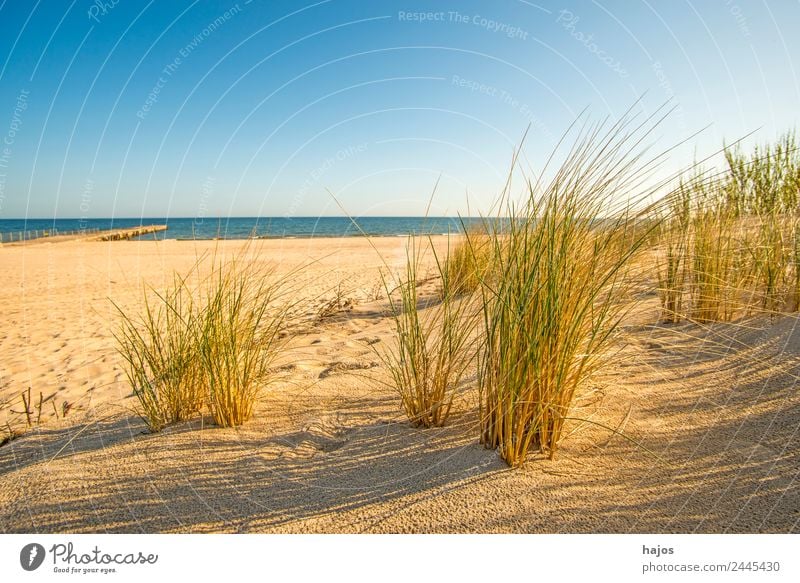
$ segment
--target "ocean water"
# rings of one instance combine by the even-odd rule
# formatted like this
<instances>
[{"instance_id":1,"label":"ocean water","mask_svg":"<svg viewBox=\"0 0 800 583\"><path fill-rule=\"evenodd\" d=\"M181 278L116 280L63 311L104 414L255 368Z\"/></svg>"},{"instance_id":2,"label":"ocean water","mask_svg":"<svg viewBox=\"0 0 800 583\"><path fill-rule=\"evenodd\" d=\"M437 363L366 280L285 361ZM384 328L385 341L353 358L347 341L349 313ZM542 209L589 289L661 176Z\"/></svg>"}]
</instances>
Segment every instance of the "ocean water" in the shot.
<instances>
[{"instance_id":1,"label":"ocean water","mask_svg":"<svg viewBox=\"0 0 800 583\"><path fill-rule=\"evenodd\" d=\"M153 218L78 219L0 219L0 233L7 242L12 233L16 241L20 232L48 231L52 234L83 230L126 228L144 225L167 225L167 231L145 235L140 239L243 239L253 237L270 238L317 237L335 237L358 236L360 232L348 217L295 217L177 218ZM480 220L475 218L437 217L364 217L355 219L362 231L371 236L402 236L410 234L440 234L460 232L463 225L468 226ZM33 232L25 238L33 238Z\"/></svg>"}]
</instances>

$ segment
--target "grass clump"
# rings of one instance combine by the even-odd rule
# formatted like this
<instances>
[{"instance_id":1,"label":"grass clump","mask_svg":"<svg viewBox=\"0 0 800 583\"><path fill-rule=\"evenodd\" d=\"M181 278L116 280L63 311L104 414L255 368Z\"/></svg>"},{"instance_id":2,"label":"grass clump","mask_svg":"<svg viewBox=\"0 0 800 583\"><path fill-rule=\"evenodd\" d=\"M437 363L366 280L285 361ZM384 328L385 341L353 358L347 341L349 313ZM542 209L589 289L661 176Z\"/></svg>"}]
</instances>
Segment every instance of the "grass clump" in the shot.
<instances>
[{"instance_id":1,"label":"grass clump","mask_svg":"<svg viewBox=\"0 0 800 583\"><path fill-rule=\"evenodd\" d=\"M520 466L530 450L537 449L554 458L575 394L600 364L621 318L628 282L628 265L658 224L630 213L624 198L641 176L635 169L636 157L629 154L627 145L633 138L624 121L604 134L599 126L580 136L548 186L528 183L525 200L519 205L506 203L508 221L492 232L493 262L497 270L497 281L481 285L483 329L479 345L480 440L488 448L497 448L502 458L511 466Z\"/></svg>"},{"instance_id":2,"label":"grass clump","mask_svg":"<svg viewBox=\"0 0 800 583\"><path fill-rule=\"evenodd\" d=\"M800 156L794 132L786 132L773 144L755 146L751 155L746 154L739 146L725 148L725 158L727 163L726 182L726 203L737 216L755 215L766 216L776 213L796 213L798 208L798 195L800 191Z\"/></svg>"},{"instance_id":3,"label":"grass clump","mask_svg":"<svg viewBox=\"0 0 800 583\"><path fill-rule=\"evenodd\" d=\"M484 227L474 227L465 231L464 235L448 252L444 267L444 271L448 279L451 292L458 295L472 293L478 290L482 281L490 275L492 266L493 246L491 236Z\"/></svg>"},{"instance_id":4,"label":"grass clump","mask_svg":"<svg viewBox=\"0 0 800 583\"><path fill-rule=\"evenodd\" d=\"M206 300L198 330L199 362L205 381L208 406L215 423L224 427L237 426L247 421L252 415L253 409L262 388L270 379L273 360L281 343L281 335L286 311L275 305L279 289L271 280L270 276L252 265L235 260L227 265L215 267L206 294Z\"/></svg>"},{"instance_id":5,"label":"grass clump","mask_svg":"<svg viewBox=\"0 0 800 583\"><path fill-rule=\"evenodd\" d=\"M252 262L236 257L226 262L213 257L209 274L202 275L203 261L199 260L188 277L176 276L163 294L153 291L145 294L143 317L131 316L117 306L122 321L116 336L118 351L124 359L126 376L139 403L138 412L152 432L160 431L168 424L185 420L204 411L210 412L216 424L226 427L242 424L250 418L259 393L270 377L270 365L280 346L280 335L288 307L276 305L281 284Z\"/></svg>"},{"instance_id":6,"label":"grass clump","mask_svg":"<svg viewBox=\"0 0 800 583\"><path fill-rule=\"evenodd\" d=\"M793 242L791 252L792 271L791 284L791 289L794 301L793 306L794 311L800 311L800 220L795 218L791 227L793 236Z\"/></svg>"},{"instance_id":7,"label":"grass clump","mask_svg":"<svg viewBox=\"0 0 800 583\"><path fill-rule=\"evenodd\" d=\"M699 322L730 321L739 316L759 312L772 314L788 309L796 309L800 295L800 267L797 223L800 186L800 157L793 133L787 133L773 145L757 147L748 156L738 147L724 149L726 168L711 175L700 173L681 185L677 204L673 203L664 222L663 235L657 250L659 287L665 319L676 321L685 316ZM690 292L690 301L682 300L686 291Z\"/></svg>"},{"instance_id":8,"label":"grass clump","mask_svg":"<svg viewBox=\"0 0 800 583\"><path fill-rule=\"evenodd\" d=\"M739 248L735 234L736 222L728 207L721 203L705 203L698 206L693 219L691 258L692 296L692 318L699 322L730 321L739 305L737 298L738 292L741 288L742 266L738 256Z\"/></svg>"},{"instance_id":9,"label":"grass clump","mask_svg":"<svg viewBox=\"0 0 800 583\"><path fill-rule=\"evenodd\" d=\"M768 312L778 312L790 302L796 288L790 283L797 278L796 265L796 231L794 217L787 214L773 212L765 216L757 216L753 218L754 244L749 248L758 289L761 309ZM791 274L793 267L795 272Z\"/></svg>"},{"instance_id":10,"label":"grass clump","mask_svg":"<svg viewBox=\"0 0 800 583\"><path fill-rule=\"evenodd\" d=\"M403 409L412 424L425 427L443 426L450 413L456 389L474 356L471 334L474 329L475 313L469 298L461 297L461 286L452 279L452 273L447 267L452 257L449 253L442 262L429 239L428 243L434 257L438 274L441 279L441 288L438 298L433 296L425 300L419 297L418 271L422 254L416 239L412 238L407 251L404 274L396 289L386 288L395 329L395 343L392 349L380 354L400 395Z\"/></svg>"},{"instance_id":11,"label":"grass clump","mask_svg":"<svg viewBox=\"0 0 800 583\"><path fill-rule=\"evenodd\" d=\"M658 291L661 303L663 321L675 323L680 321L683 311L684 298L688 267L687 262L689 255L690 195L685 185L681 184L678 190L670 201L669 216L662 222L659 231L658 244L663 253L657 256L658 274Z\"/></svg>"},{"instance_id":12,"label":"grass clump","mask_svg":"<svg viewBox=\"0 0 800 583\"><path fill-rule=\"evenodd\" d=\"M186 279L175 275L170 287L163 293L144 293L144 314L138 318L126 314L122 309L115 305L121 317L121 325L115 335L119 351L125 362L125 374L140 405L139 413L151 431L158 432L168 424L185 420L198 413L203 405L204 393L202 371L199 365L199 354L197 340L200 323L200 313Z\"/></svg>"}]
</instances>

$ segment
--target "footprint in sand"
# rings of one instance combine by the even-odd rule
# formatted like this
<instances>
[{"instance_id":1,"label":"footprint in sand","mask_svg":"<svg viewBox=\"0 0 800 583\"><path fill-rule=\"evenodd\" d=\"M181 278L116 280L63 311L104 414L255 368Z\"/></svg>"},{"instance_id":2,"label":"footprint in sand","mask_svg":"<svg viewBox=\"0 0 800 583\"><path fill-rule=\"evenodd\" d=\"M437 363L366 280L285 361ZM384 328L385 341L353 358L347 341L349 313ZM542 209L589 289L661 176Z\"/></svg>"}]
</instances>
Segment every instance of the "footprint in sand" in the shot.
<instances>
[{"instance_id":1,"label":"footprint in sand","mask_svg":"<svg viewBox=\"0 0 800 583\"><path fill-rule=\"evenodd\" d=\"M349 360L335 361L328 364L324 370L319 375L320 379L326 378L334 374L357 370L364 370L374 368L380 365L377 361L355 360Z\"/></svg>"},{"instance_id":2,"label":"footprint in sand","mask_svg":"<svg viewBox=\"0 0 800 583\"><path fill-rule=\"evenodd\" d=\"M302 430L292 434L280 437L278 443L262 448L262 454L270 458L307 459L321 453L329 453L340 449L347 443L349 436L353 429L344 425L342 416L337 414L315 418L305 425Z\"/></svg>"}]
</instances>

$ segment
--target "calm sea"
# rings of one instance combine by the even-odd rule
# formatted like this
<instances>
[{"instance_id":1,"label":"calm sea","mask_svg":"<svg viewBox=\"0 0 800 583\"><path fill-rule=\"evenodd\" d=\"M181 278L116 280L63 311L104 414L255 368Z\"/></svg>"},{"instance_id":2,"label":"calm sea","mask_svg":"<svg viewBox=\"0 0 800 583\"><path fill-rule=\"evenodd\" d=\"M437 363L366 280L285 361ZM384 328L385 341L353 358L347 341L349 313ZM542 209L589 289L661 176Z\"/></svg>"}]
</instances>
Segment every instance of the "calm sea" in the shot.
<instances>
[{"instance_id":1,"label":"calm sea","mask_svg":"<svg viewBox=\"0 0 800 583\"><path fill-rule=\"evenodd\" d=\"M79 230L126 228L144 225L168 225L168 231L145 235L141 239L211 239L215 238L242 239L254 236L267 238L316 237L334 237L355 236L361 234L348 217L249 217L227 218L157 218L74 219L0 219L0 233L6 234L24 231L44 231L64 233ZM365 217L356 219L361 230L371 236L398 236L412 234L442 234L462 231L462 223L468 226L479 219L462 219L451 217Z\"/></svg>"}]
</instances>

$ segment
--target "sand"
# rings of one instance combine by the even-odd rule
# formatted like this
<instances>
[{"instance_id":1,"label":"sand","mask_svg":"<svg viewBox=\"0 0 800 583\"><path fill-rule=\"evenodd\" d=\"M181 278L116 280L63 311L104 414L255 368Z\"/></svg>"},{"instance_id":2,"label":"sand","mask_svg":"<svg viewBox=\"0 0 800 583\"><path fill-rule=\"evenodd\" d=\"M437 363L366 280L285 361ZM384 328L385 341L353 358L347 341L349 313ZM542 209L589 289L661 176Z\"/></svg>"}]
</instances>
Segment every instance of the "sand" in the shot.
<instances>
[{"instance_id":1,"label":"sand","mask_svg":"<svg viewBox=\"0 0 800 583\"><path fill-rule=\"evenodd\" d=\"M800 365L800 335L794 315L706 326L657 324L657 298L644 292L640 309L624 324L613 360L579 397L575 415L589 420L572 426L555 461L533 456L524 467L510 471L497 456L477 443L473 373L456 403L454 416L447 428L424 430L413 428L405 420L376 352L391 343L391 327L380 292L381 259L365 240L352 238L271 240L259 243L259 258L284 273L304 265L297 297L307 300L303 323L277 365L279 379L264 392L254 419L238 429L221 429L199 418L151 435L132 410L135 405L111 334L118 321L111 299L125 310L140 306L144 282L159 288L176 269L185 273L203 251L235 252L244 242L65 242L0 248L0 423L25 424L20 395L30 387L33 400L44 399L41 422L0 449L0 532L795 532L800 531L800 395L796 387ZM353 305L352 310L318 321L317 311L339 290ZM404 258L402 237L374 240L389 264L396 267ZM627 438L614 435L602 426L620 429Z\"/></svg>"}]
</instances>

